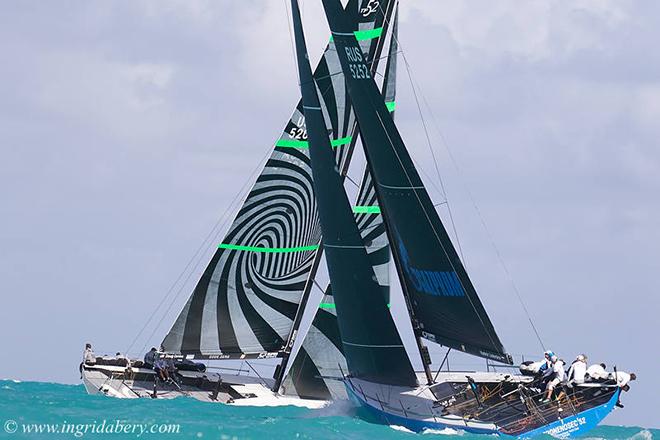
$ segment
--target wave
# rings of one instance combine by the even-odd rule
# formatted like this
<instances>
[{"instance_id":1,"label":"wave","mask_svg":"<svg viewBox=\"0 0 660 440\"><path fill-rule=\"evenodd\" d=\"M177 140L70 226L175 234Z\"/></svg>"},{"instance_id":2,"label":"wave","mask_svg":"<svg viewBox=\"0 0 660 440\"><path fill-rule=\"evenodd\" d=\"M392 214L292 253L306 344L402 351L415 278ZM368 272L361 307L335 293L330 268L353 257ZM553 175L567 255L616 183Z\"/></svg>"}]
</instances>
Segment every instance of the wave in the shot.
<instances>
[{"instance_id":1,"label":"wave","mask_svg":"<svg viewBox=\"0 0 660 440\"><path fill-rule=\"evenodd\" d=\"M157 399L115 399L103 396L89 396L82 385L8 380L0 381L0 412L5 420L15 420L21 423L73 423L80 424L119 420L131 423L143 423L164 422L180 424L183 438L224 438L294 438L319 440L340 438L348 440L377 439L392 440L422 438L430 438L434 435L441 436L461 436L461 440L480 440L488 437L451 429L425 431L423 436L396 425L387 426L368 422L356 416L356 410L348 401L338 401L324 408L316 410L294 407L253 407L201 402L185 397L173 400ZM599 426L590 433L589 440L660 440L660 430L640 427Z\"/></svg>"}]
</instances>

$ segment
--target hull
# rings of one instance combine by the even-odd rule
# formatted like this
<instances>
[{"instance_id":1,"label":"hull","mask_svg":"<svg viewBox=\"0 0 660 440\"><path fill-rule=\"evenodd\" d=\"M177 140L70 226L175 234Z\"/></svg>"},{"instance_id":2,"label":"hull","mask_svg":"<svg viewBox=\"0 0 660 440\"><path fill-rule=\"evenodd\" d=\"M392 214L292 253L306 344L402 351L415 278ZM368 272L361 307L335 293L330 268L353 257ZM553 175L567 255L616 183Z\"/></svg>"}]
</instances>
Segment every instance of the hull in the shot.
<instances>
[{"instance_id":1,"label":"hull","mask_svg":"<svg viewBox=\"0 0 660 440\"><path fill-rule=\"evenodd\" d=\"M176 384L168 384L157 380L153 370L144 368L133 368L129 374L124 366L104 365L85 365L82 369L82 380L88 395L104 395L109 397L125 399L151 398L168 399L187 397L206 402L225 403L240 406L296 406L314 409L326 406L329 401L303 399L281 395L271 391L270 385L250 376L228 375L207 372L187 371L179 371Z\"/></svg>"},{"instance_id":2,"label":"hull","mask_svg":"<svg viewBox=\"0 0 660 440\"><path fill-rule=\"evenodd\" d=\"M440 407L435 397L428 398L427 387L408 390L391 387L386 393L382 385L373 386L367 382L347 378L344 382L349 397L363 417L374 422L401 426L416 432L446 430L446 429L461 430L478 434L497 434L508 438L527 439L545 434L560 438L569 438L584 434L599 424L614 408L618 400L620 392L620 388L594 387L588 389L589 396L597 395L590 403L581 395L583 402L581 406L565 401L564 408L554 403L536 407L536 411L527 409L512 419L509 412L506 417L496 420L488 416L490 408L482 401L478 410L485 415L483 419L471 416L452 414L446 409L452 406ZM389 395L387 402L378 396L378 392ZM504 405L511 406L504 399L492 406ZM467 404L463 401L454 404L458 406ZM580 401L573 396L575 402Z\"/></svg>"},{"instance_id":3,"label":"hull","mask_svg":"<svg viewBox=\"0 0 660 440\"><path fill-rule=\"evenodd\" d=\"M613 410L619 397L620 390L617 390L607 403L563 419L526 433L517 437L521 439L528 439L543 434L547 434L559 438L567 438L582 435L594 428Z\"/></svg>"}]
</instances>

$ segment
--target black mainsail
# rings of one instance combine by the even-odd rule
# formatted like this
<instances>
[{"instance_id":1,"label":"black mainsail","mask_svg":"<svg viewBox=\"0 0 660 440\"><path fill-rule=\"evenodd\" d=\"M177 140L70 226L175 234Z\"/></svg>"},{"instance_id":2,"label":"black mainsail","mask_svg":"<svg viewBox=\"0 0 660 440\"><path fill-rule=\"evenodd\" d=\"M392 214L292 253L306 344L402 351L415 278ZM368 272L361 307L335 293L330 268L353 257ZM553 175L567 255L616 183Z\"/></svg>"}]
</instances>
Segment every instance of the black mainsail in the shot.
<instances>
[{"instance_id":1,"label":"black mainsail","mask_svg":"<svg viewBox=\"0 0 660 440\"><path fill-rule=\"evenodd\" d=\"M312 182L306 126L300 102L276 144L272 154L175 323L162 343L168 353L211 359L241 358L287 356L299 323L301 305L310 291L320 257L319 246L321 237ZM314 74L319 86L321 101L337 165L342 171L347 169L356 139L356 123L343 79L337 72L342 71L335 51L326 51ZM379 42L386 17L381 13L362 13L371 0L351 0L347 6L359 24L356 36L369 55L370 63L375 66L378 60Z\"/></svg>"},{"instance_id":2,"label":"black mainsail","mask_svg":"<svg viewBox=\"0 0 660 440\"><path fill-rule=\"evenodd\" d=\"M342 383L336 380L347 368L337 322L336 311L331 286L327 286L309 329L306 334L280 389L281 394L296 395L303 398L327 400L346 397L345 389ZM385 299L389 297L389 288L390 250L385 227L370 173L366 166L353 210L358 227ZM390 110L394 113L396 90L397 26L397 15L394 15L394 20L389 33L389 49L383 82L383 95ZM386 17L392 16L391 11L384 11ZM386 19L383 27L388 28ZM376 70L372 67L372 73Z\"/></svg>"},{"instance_id":3,"label":"black mainsail","mask_svg":"<svg viewBox=\"0 0 660 440\"><path fill-rule=\"evenodd\" d=\"M323 0L324 6L360 128L364 147L386 222L397 269L414 318L413 323L418 334L428 339L468 353L504 362L510 361L438 215L378 89L364 63L364 58L347 23L338 0Z\"/></svg>"},{"instance_id":4,"label":"black mainsail","mask_svg":"<svg viewBox=\"0 0 660 440\"><path fill-rule=\"evenodd\" d=\"M387 307L387 302L378 283L343 187L342 178L333 159L331 143L328 138L322 109L317 93L316 85L309 65L297 0L292 0L295 40L302 95L310 145L311 164L320 223L324 238L323 244L337 312L340 333L349 371L352 376L376 382L395 385L414 386L418 383L396 327ZM362 51L356 41L356 47L362 57ZM363 66L368 75L369 70L363 62ZM346 29L354 35L351 29Z\"/></svg>"},{"instance_id":5,"label":"black mainsail","mask_svg":"<svg viewBox=\"0 0 660 440\"><path fill-rule=\"evenodd\" d=\"M345 397L345 390L335 379L346 366L336 321L336 315L329 285L325 290L325 294L320 303L308 303L311 285L320 285L311 275L296 317L289 342L283 354L283 361L274 374L276 380L273 390L283 394L294 395L304 398L325 400ZM375 191L366 168L354 211L379 283L385 296L389 295L389 245L378 206L369 203L375 200ZM397 1L380 1L379 7L374 7L373 0L350 0L346 8L354 27L354 33L373 73L376 74L387 34L392 39L389 24ZM288 362L294 350L294 344L304 311L317 307L312 324L302 339L302 343L295 355L293 364L288 368ZM336 76L338 81L343 84L341 68L331 37L324 56L333 67L331 75ZM386 74L382 87L394 98L395 76ZM348 172L349 160L339 170L343 178ZM359 133L356 126L350 150L351 154ZM316 78L322 97L322 79ZM327 127L331 127L328 115L324 113ZM318 264L321 255L320 251L316 256ZM388 60L391 56L397 52L390 51Z\"/></svg>"}]
</instances>

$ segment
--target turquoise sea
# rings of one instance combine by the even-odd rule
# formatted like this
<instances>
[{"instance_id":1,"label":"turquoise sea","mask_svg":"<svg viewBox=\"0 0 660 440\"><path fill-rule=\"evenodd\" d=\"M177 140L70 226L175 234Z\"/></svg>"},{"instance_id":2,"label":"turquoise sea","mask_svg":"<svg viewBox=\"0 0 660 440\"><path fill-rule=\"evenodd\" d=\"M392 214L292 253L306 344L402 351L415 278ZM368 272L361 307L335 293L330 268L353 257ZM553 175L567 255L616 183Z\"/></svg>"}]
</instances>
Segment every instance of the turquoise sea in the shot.
<instances>
[{"instance_id":1,"label":"turquoise sea","mask_svg":"<svg viewBox=\"0 0 660 440\"><path fill-rule=\"evenodd\" d=\"M186 398L171 400L124 400L87 395L82 385L69 385L33 382L0 381L0 438L90 438L227 439L367 439L371 440L390 439L418 439L459 437L463 440L483 439L485 437L457 432L414 434L401 428L368 423L354 416L348 403L340 403L321 410L310 410L291 407L265 408L238 407L229 405L205 403ZM660 440L660 430L631 427L603 426L589 432L589 439L607 439Z\"/></svg>"}]
</instances>

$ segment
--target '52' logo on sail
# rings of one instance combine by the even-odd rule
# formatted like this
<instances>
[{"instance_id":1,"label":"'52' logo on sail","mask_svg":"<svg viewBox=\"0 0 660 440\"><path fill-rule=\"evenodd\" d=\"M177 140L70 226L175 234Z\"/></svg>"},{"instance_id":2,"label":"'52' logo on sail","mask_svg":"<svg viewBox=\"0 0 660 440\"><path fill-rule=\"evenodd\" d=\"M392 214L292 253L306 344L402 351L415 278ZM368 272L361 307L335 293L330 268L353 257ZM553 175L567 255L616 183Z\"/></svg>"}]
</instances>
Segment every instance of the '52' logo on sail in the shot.
<instances>
[{"instance_id":1,"label":"'52' logo on sail","mask_svg":"<svg viewBox=\"0 0 660 440\"><path fill-rule=\"evenodd\" d=\"M356 47L345 47L345 51L347 55L349 62L349 66L351 73L352 79L370 79L370 75L369 71L363 62L363 57L362 53L360 49Z\"/></svg>"},{"instance_id":2,"label":"'52' logo on sail","mask_svg":"<svg viewBox=\"0 0 660 440\"><path fill-rule=\"evenodd\" d=\"M366 7L361 9L362 17L366 17L377 11L380 5L379 1L377 0L370 0Z\"/></svg>"}]
</instances>

